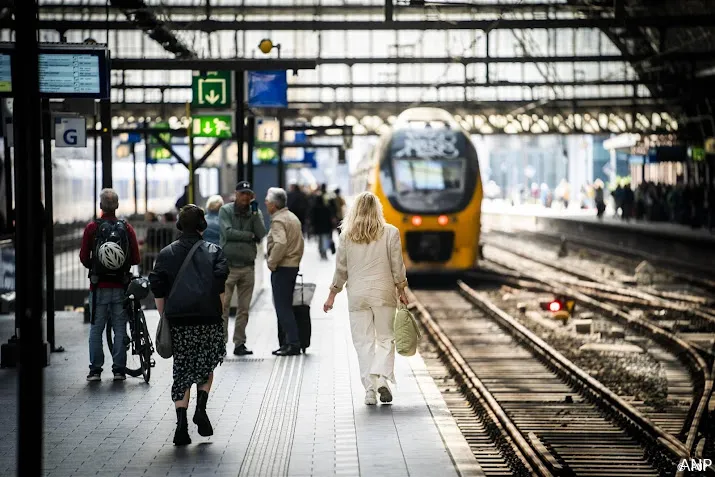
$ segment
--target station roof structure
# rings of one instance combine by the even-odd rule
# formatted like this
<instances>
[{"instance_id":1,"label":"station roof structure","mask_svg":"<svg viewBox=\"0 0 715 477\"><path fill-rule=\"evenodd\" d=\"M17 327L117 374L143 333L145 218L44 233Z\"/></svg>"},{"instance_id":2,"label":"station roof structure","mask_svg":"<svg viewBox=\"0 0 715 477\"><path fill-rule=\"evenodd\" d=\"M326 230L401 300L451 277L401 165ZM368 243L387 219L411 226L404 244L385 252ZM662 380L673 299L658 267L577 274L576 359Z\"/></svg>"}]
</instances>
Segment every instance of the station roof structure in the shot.
<instances>
[{"instance_id":1,"label":"station roof structure","mask_svg":"<svg viewBox=\"0 0 715 477\"><path fill-rule=\"evenodd\" d=\"M113 115L120 124L134 119L163 117L181 123L187 101L191 100L191 71L219 69L232 59L271 58L316 60L318 67L289 77L289 107L284 116L322 125L353 125L357 134L377 131L409 106L438 106L450 111L475 133L614 132L673 133L696 139L715 135L713 113L715 73L715 5L708 0L161 0L40 0L41 42L82 42L89 38L109 45L112 56ZM10 7L0 12L0 40L12 42L14 26ZM266 37L282 48L264 56L257 44Z\"/></svg>"}]
</instances>

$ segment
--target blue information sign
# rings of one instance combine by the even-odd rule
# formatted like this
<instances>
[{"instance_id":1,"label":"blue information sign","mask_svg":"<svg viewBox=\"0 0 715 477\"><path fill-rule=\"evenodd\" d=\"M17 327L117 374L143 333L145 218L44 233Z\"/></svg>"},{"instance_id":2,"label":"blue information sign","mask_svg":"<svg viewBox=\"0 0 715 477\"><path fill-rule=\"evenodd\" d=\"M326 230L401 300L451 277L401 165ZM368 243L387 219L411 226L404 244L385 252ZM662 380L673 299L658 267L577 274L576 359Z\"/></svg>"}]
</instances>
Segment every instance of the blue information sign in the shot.
<instances>
[{"instance_id":1,"label":"blue information sign","mask_svg":"<svg viewBox=\"0 0 715 477\"><path fill-rule=\"evenodd\" d=\"M287 95L287 76L286 71L258 71L254 72L248 72L248 107L263 107L286 108L288 104Z\"/></svg>"}]
</instances>

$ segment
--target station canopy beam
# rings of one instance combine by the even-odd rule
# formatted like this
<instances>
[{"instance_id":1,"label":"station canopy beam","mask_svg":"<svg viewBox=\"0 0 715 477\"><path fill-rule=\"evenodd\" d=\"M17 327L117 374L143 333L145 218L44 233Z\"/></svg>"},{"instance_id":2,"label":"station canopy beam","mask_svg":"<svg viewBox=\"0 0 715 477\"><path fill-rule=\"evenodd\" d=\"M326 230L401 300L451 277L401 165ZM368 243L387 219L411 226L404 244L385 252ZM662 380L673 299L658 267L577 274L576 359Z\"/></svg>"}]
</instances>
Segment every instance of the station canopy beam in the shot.
<instances>
[{"instance_id":1,"label":"station canopy beam","mask_svg":"<svg viewBox=\"0 0 715 477\"><path fill-rule=\"evenodd\" d=\"M462 2L433 4L427 6L419 5L407 5L396 3L393 8L396 15L423 15L427 7L429 11L447 15L452 14L473 15L476 8L480 14L491 15L500 15L507 6L510 12L524 14L557 14L586 12L594 10L594 6L586 4L580 5L548 2L532 3L513 3ZM303 15L384 15L384 5L368 4L367 0L362 4L324 5L270 5L270 15L275 16L282 15L291 17ZM101 4L67 4L57 1L40 4L40 13L57 14L76 13L106 15L106 6ZM211 15L249 15L266 16L266 7L257 4L245 5L239 0L232 2L224 2L220 4L211 4L210 11ZM162 5L162 10L170 15L204 15L205 11L198 5L183 1ZM649 12L647 8L643 7L643 12Z\"/></svg>"},{"instance_id":2,"label":"station canopy beam","mask_svg":"<svg viewBox=\"0 0 715 477\"><path fill-rule=\"evenodd\" d=\"M183 59L149 58L144 59L114 58L111 62L111 69L116 70L183 70L214 71L225 70L242 71L299 70L314 69L317 65L317 61L313 59Z\"/></svg>"},{"instance_id":3,"label":"station canopy beam","mask_svg":"<svg viewBox=\"0 0 715 477\"><path fill-rule=\"evenodd\" d=\"M682 101L678 98L666 98L601 97L593 98L552 99L533 108L533 113L558 114L574 112L581 113L609 113L624 114L633 112L635 108L642 113L673 111L680 108ZM397 115L408 108L416 106L416 103L403 101L379 101L361 102L337 101L335 102L293 102L283 110L285 117L328 116L337 117L351 115L359 118L368 115L377 115L385 118L391 115ZM421 101L418 106L443 108L456 114L510 114L533 103L529 101L500 100L488 101L448 101ZM150 103L146 102L114 102L112 110L115 116L181 117L185 115L185 102Z\"/></svg>"},{"instance_id":4,"label":"station canopy beam","mask_svg":"<svg viewBox=\"0 0 715 477\"><path fill-rule=\"evenodd\" d=\"M167 51L175 55L176 58L191 58L196 57L196 54L178 38L165 22L161 21L156 15L153 8L149 6L142 0L111 0L111 5L124 13L128 20L135 29L139 29L143 31L152 39L158 43Z\"/></svg>"},{"instance_id":5,"label":"station canopy beam","mask_svg":"<svg viewBox=\"0 0 715 477\"><path fill-rule=\"evenodd\" d=\"M479 87L488 88L511 87L525 87L529 88L544 87L575 86L646 86L655 84L655 81L647 81L623 79L624 80L589 80L573 81L569 80L557 81L515 81L497 80L486 82L469 81L465 82L443 82L438 84L427 82L386 82L356 83L294 83L288 84L288 89L332 89L389 88L450 88ZM192 89L192 84L149 84L113 83L112 88L116 90L133 89L154 89L165 90Z\"/></svg>"},{"instance_id":6,"label":"station canopy beam","mask_svg":"<svg viewBox=\"0 0 715 477\"><path fill-rule=\"evenodd\" d=\"M199 19L185 20L171 20L172 30L213 32L220 31L301 31L400 30L475 30L488 31L495 30L596 28L603 29L623 27L624 21L613 18L554 18L500 19L496 18L481 20L403 20L390 22L362 20L348 21L324 20L264 20L258 21ZM698 15L669 15L634 17L628 18L627 25L633 27L650 27L662 29L693 27L715 27L715 14L709 13ZM71 30L132 30L136 28L133 22L115 19L105 20L56 19L40 18L39 25L41 29L66 31ZM14 23L8 19L0 21L0 28L14 28Z\"/></svg>"},{"instance_id":7,"label":"station canopy beam","mask_svg":"<svg viewBox=\"0 0 715 477\"><path fill-rule=\"evenodd\" d=\"M275 69L311 69L318 65L392 64L485 64L508 63L574 63L589 62L593 63L608 62L656 62L667 58L672 61L695 62L715 59L715 51L667 53L656 57L652 55L605 55L557 56L466 57L459 58L451 57L393 57L339 58L261 60L209 59L179 60L164 58L114 58L110 61L113 70L213 70L244 69L248 70L269 69L263 65L270 62ZM279 67L278 62L291 66Z\"/></svg>"}]
</instances>

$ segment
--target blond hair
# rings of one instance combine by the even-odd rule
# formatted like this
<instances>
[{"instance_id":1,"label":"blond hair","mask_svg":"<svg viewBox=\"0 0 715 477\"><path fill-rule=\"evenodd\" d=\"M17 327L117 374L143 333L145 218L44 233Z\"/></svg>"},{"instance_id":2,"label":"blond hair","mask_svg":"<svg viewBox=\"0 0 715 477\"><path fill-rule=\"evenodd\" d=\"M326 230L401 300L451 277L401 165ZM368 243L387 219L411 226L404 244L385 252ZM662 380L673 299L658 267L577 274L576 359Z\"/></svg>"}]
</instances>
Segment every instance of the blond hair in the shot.
<instances>
[{"instance_id":1,"label":"blond hair","mask_svg":"<svg viewBox=\"0 0 715 477\"><path fill-rule=\"evenodd\" d=\"M384 218L382 206L378 198L372 192L361 192L355 199L346 216L340 226L341 232L349 240L355 243L370 243L378 239L382 234L386 223Z\"/></svg>"},{"instance_id":2,"label":"blond hair","mask_svg":"<svg viewBox=\"0 0 715 477\"><path fill-rule=\"evenodd\" d=\"M223 198L219 195L212 195L207 201L206 206L207 210L211 212L215 212L219 210L224 204Z\"/></svg>"}]
</instances>

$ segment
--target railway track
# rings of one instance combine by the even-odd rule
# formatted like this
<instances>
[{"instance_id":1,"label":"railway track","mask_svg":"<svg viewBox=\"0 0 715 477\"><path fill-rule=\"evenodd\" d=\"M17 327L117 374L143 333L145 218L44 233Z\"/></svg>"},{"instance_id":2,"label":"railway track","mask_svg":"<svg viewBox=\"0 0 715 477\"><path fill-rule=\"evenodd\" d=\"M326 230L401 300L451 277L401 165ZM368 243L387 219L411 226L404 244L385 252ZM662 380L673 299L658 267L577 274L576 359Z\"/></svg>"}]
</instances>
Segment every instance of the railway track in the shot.
<instances>
[{"instance_id":1,"label":"railway track","mask_svg":"<svg viewBox=\"0 0 715 477\"><path fill-rule=\"evenodd\" d=\"M651 352L665 367L670 387L681 388L680 392L687 392L683 385L686 381L678 370L677 356L691 371L692 399L684 399L664 410L654 411L641 403L640 407L642 412L682 440L689 453L699 456L702 452L704 430L703 425L713 387L713 371L702 356L712 356L712 348L697 348L696 343L690 343L660 326L651 320L640 319L624 312L619 307L606 303L625 300L633 305L639 300L633 297L633 291L624 287L612 286L611 294L604 296L604 284L590 282L585 284L573 279L565 270L552 262L508 249L505 244L491 244L499 253L496 259L487 254L497 265L518 272L519 277L539 283L554 291L568 295L590 308L600 310L629 327L637 330L662 345L661 349ZM689 312L694 319L712 331L712 308L691 303ZM642 293L640 299L650 306L664 306L673 309L682 309L682 303ZM682 427L679 431L672 420L676 416L682 416ZM510 253L512 260L506 260Z\"/></svg>"},{"instance_id":2,"label":"railway track","mask_svg":"<svg viewBox=\"0 0 715 477\"><path fill-rule=\"evenodd\" d=\"M688 454L682 443L643 416L638 411L577 367L526 328L467 285L460 281L458 292L413 291L412 295L420 320L442 359L481 420L481 428L489 431L475 436L483 441L486 436L499 447L503 462L508 463L514 475L642 476L651 475L675 475L678 460ZM492 468L475 452L487 475L504 475L489 472ZM495 472L504 471L500 466Z\"/></svg>"},{"instance_id":3,"label":"railway track","mask_svg":"<svg viewBox=\"0 0 715 477\"><path fill-rule=\"evenodd\" d=\"M521 243L517 241L499 241L487 239L486 246L513 255L539 266L535 273L546 278L580 290L591 296L623 304L679 312L686 315L698 332L715 331L715 315L714 300L709 296L677 292L667 292L650 287L642 288L637 286L628 279L624 282L613 278L606 278L571 264L562 264L544 255L542 249L537 252L522 251ZM532 271L533 267L526 268L523 262L516 267L507 266L518 271ZM495 260L489 255L488 259L502 266L506 265L503 261Z\"/></svg>"},{"instance_id":4,"label":"railway track","mask_svg":"<svg viewBox=\"0 0 715 477\"><path fill-rule=\"evenodd\" d=\"M646 260L660 269L688 284L715 293L715 275L712 263L695 264L669 257L662 254L656 254L641 250L635 249L616 243L612 243L588 238L575 234L557 234L544 231L522 230L517 232L498 228L490 227L488 233L498 237L511 238L526 238L556 245L565 240L569 243L581 247L590 253L602 256L617 257L627 261L638 261Z\"/></svg>"}]
</instances>

